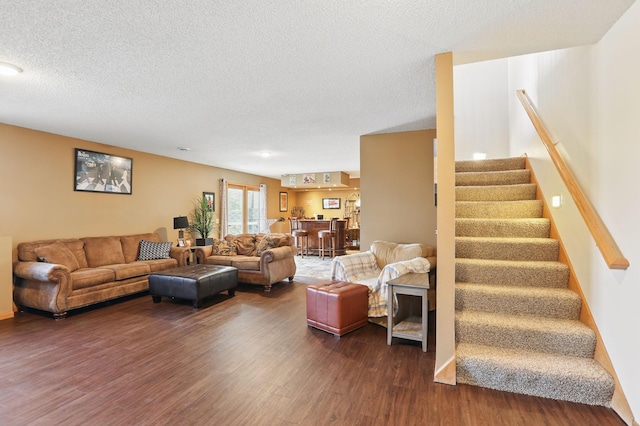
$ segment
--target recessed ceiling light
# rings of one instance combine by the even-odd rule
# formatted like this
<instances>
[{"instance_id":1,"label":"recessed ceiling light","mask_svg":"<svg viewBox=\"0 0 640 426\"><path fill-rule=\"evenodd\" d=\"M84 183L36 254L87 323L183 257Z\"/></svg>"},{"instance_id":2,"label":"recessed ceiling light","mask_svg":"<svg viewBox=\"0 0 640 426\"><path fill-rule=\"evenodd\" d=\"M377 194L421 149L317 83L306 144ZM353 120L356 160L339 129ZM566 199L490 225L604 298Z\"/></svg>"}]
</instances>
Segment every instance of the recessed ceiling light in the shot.
<instances>
[{"instance_id":1,"label":"recessed ceiling light","mask_svg":"<svg viewBox=\"0 0 640 426\"><path fill-rule=\"evenodd\" d=\"M181 151L190 151L190 148L186 147L178 147L177 149Z\"/></svg>"},{"instance_id":2,"label":"recessed ceiling light","mask_svg":"<svg viewBox=\"0 0 640 426\"><path fill-rule=\"evenodd\" d=\"M260 152L260 154L258 154L265 158L267 158L271 156L271 152L267 151L262 151L264 152Z\"/></svg>"},{"instance_id":3,"label":"recessed ceiling light","mask_svg":"<svg viewBox=\"0 0 640 426\"><path fill-rule=\"evenodd\" d=\"M15 76L19 74L24 71L21 68L11 64L7 63L0 62L0 75L7 76Z\"/></svg>"}]
</instances>

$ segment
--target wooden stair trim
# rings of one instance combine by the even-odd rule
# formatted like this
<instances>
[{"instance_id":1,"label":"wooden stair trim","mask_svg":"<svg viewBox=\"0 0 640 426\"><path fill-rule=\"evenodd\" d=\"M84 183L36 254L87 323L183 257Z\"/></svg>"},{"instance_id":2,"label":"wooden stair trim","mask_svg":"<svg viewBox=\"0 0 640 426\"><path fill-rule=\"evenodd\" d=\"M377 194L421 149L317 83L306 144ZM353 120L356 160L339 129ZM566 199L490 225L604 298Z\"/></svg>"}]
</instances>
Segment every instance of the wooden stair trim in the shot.
<instances>
[{"instance_id":1,"label":"wooden stair trim","mask_svg":"<svg viewBox=\"0 0 640 426\"><path fill-rule=\"evenodd\" d=\"M556 239L559 244L559 253L558 260L568 265L569 269L569 273L568 288L578 294L581 298L581 304L580 321L587 325L594 331L596 338L596 345L594 355L594 359L599 362L602 366L613 378L615 382L615 388L611 404L611 408L628 424L637 424L612 363L607 351L579 282L577 276L568 256L564 245L561 239L554 221L533 169L527 156L525 163L525 167L530 170L531 176L531 183L535 183L537 187L536 194L536 199L542 200L543 206L543 218L549 219L550 223L550 238Z\"/></svg>"},{"instance_id":2,"label":"wooden stair trim","mask_svg":"<svg viewBox=\"0 0 640 426\"><path fill-rule=\"evenodd\" d=\"M517 95L549 154L551 159L573 199L594 239L596 244L609 268L626 270L629 266L629 261L625 258L610 232L581 189L570 170L557 149L530 99L524 90L518 90Z\"/></svg>"}]
</instances>

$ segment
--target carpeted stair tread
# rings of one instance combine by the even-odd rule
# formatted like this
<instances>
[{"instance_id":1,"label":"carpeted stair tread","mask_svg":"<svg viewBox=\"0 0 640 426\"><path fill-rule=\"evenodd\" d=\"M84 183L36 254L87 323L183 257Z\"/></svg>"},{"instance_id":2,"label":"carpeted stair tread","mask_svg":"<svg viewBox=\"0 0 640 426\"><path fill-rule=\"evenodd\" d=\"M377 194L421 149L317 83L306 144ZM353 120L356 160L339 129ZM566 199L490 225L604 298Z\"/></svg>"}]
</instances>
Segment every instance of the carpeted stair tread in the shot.
<instances>
[{"instance_id":1,"label":"carpeted stair tread","mask_svg":"<svg viewBox=\"0 0 640 426\"><path fill-rule=\"evenodd\" d=\"M455 161L455 172L466 172L499 171L521 169L525 169L525 157L510 157L508 158L475 160Z\"/></svg>"},{"instance_id":2,"label":"carpeted stair tread","mask_svg":"<svg viewBox=\"0 0 640 426\"><path fill-rule=\"evenodd\" d=\"M466 282L520 286L532 286L566 288L568 283L569 271L568 265L557 261L520 261L476 259L456 258L455 263L455 282Z\"/></svg>"},{"instance_id":3,"label":"carpeted stair tread","mask_svg":"<svg viewBox=\"0 0 640 426\"><path fill-rule=\"evenodd\" d=\"M457 258L467 258L509 260L552 261L558 259L559 248L559 244L557 240L548 238L513 238L501 237L497 238L483 237L455 237L455 252Z\"/></svg>"},{"instance_id":4,"label":"carpeted stair tread","mask_svg":"<svg viewBox=\"0 0 640 426\"><path fill-rule=\"evenodd\" d=\"M470 283L456 283L455 300L455 306L456 310L492 312L514 315L524 315L579 320L581 305L581 299L578 294L568 289L556 288L510 286L503 285Z\"/></svg>"},{"instance_id":5,"label":"carpeted stair tread","mask_svg":"<svg viewBox=\"0 0 640 426\"><path fill-rule=\"evenodd\" d=\"M497 171L487 172L455 172L455 185L458 186L481 185L499 185L522 184L530 183L531 178L529 170L524 169L520 170Z\"/></svg>"},{"instance_id":6,"label":"carpeted stair tread","mask_svg":"<svg viewBox=\"0 0 640 426\"><path fill-rule=\"evenodd\" d=\"M593 358L596 340L594 332L582 322L575 320L494 313L464 310L456 311L455 318L456 341L491 346L531 350L542 352L589 358Z\"/></svg>"},{"instance_id":7,"label":"carpeted stair tread","mask_svg":"<svg viewBox=\"0 0 640 426\"><path fill-rule=\"evenodd\" d=\"M455 218L456 232L456 236L483 237L514 237L518 238L522 237L537 238L548 238L550 233L550 220L546 218L504 218L500 219L478 218Z\"/></svg>"},{"instance_id":8,"label":"carpeted stair tread","mask_svg":"<svg viewBox=\"0 0 640 426\"><path fill-rule=\"evenodd\" d=\"M519 200L517 201L455 201L455 214L456 218L540 218L542 215L542 200Z\"/></svg>"},{"instance_id":9,"label":"carpeted stair tread","mask_svg":"<svg viewBox=\"0 0 640 426\"><path fill-rule=\"evenodd\" d=\"M536 184L526 183L528 184L508 185L469 186L457 186L455 189L455 197L456 201L504 201L527 200L532 200L536 198Z\"/></svg>"},{"instance_id":10,"label":"carpeted stair tread","mask_svg":"<svg viewBox=\"0 0 640 426\"><path fill-rule=\"evenodd\" d=\"M593 359L547 354L533 351L499 348L463 343L459 343L456 348L457 382L504 391L568 401L585 404L609 406L614 391L615 383L609 374Z\"/></svg>"}]
</instances>

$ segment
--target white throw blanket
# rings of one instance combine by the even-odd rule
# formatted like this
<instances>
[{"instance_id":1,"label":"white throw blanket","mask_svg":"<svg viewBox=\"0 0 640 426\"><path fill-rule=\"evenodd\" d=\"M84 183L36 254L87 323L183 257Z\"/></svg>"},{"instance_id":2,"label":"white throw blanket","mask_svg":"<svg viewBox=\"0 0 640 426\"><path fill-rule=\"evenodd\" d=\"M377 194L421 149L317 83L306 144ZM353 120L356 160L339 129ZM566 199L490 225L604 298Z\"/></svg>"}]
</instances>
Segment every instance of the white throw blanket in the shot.
<instances>
[{"instance_id":1,"label":"white throw blanket","mask_svg":"<svg viewBox=\"0 0 640 426\"><path fill-rule=\"evenodd\" d=\"M331 279L367 285L369 289L369 317L381 317L387 315L388 295L388 281L411 272L420 273L428 273L430 269L430 262L425 258L419 257L409 260L392 263L387 265L381 270L378 266L374 255L370 252L365 252L354 255L333 258L331 269Z\"/></svg>"}]
</instances>

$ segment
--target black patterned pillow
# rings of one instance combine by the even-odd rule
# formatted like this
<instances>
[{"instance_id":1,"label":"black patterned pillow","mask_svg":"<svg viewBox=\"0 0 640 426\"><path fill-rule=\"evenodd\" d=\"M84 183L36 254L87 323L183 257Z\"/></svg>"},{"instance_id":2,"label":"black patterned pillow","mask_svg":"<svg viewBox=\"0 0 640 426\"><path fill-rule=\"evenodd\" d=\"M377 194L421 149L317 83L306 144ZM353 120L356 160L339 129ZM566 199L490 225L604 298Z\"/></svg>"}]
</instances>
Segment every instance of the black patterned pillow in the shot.
<instances>
[{"instance_id":1,"label":"black patterned pillow","mask_svg":"<svg viewBox=\"0 0 640 426\"><path fill-rule=\"evenodd\" d=\"M144 260L165 259L170 258L170 253L173 242L153 242L144 240L140 240L140 246L138 260Z\"/></svg>"}]
</instances>

